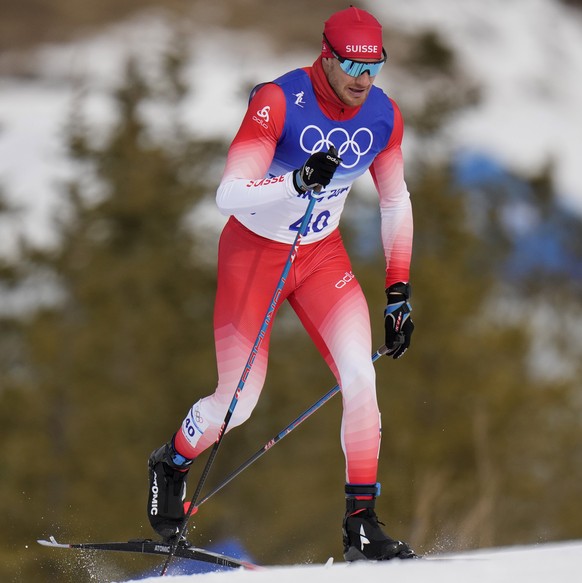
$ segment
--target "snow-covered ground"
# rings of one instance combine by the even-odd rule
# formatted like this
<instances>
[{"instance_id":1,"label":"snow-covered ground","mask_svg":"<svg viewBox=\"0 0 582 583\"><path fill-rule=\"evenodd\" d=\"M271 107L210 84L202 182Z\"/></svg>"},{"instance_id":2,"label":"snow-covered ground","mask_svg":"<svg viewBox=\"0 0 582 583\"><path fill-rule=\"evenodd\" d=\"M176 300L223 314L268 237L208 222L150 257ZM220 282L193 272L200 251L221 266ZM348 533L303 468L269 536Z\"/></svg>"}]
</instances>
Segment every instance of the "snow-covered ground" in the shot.
<instances>
[{"instance_id":1,"label":"snow-covered ground","mask_svg":"<svg viewBox=\"0 0 582 583\"><path fill-rule=\"evenodd\" d=\"M388 28L396 26L411 32L434 26L457 52L463 68L484 87L482 104L458 117L450 129L454 148L471 148L496 156L511 169L520 172L534 171L550 159L555 165L557 184L564 201L582 212L582 174L579 170L582 142L582 15L553 0L408 0L404 2L364 2ZM96 36L65 45L47 47L28 56L28 77L11 77L10 57L0 58L0 186L12 201L25 209L18 221L0 221L0 250L5 250L16 233L23 233L40 243L51 241L50 217L59 203L59 184L69 173L62 145L62 134L75 93L74 79L84 78L89 114L96 127L105 127L113 117L108 93L120 77L125 54L135 54L155 60L173 32L161 15L149 14L112 27ZM200 135L216 134L231 139L239 124L246 101L240 93L241 84L272 78L290 68L311 63L318 51L318 42L309 53L272 57L268 42L255 30L227 31L204 29L193 35L193 61L189 74L194 88L183 117ZM390 79L390 65L381 73ZM222 64L219 73L215 68L216 63Z\"/></svg>"},{"instance_id":2,"label":"snow-covered ground","mask_svg":"<svg viewBox=\"0 0 582 583\"><path fill-rule=\"evenodd\" d=\"M322 566L271 567L262 571L240 571L222 572L185 576L168 576L164 579L176 583L274 583L351 583L355 581L397 583L579 583L582 577L582 542L566 543L484 550L452 555L443 555L439 560L421 561L396 561L372 564L353 563L348 565L344 563ZM140 580L149 583L160 580L156 577Z\"/></svg>"}]
</instances>

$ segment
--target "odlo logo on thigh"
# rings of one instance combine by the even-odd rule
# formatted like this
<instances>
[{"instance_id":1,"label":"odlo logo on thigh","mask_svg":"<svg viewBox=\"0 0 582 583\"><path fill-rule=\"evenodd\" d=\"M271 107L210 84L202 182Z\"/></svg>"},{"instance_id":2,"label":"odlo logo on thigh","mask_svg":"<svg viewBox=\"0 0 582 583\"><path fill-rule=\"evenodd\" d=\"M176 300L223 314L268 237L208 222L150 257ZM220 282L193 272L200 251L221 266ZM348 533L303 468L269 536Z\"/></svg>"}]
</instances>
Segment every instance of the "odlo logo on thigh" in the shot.
<instances>
[{"instance_id":1,"label":"odlo logo on thigh","mask_svg":"<svg viewBox=\"0 0 582 583\"><path fill-rule=\"evenodd\" d=\"M340 289L342 288L355 278L355 277L351 271L350 272L346 272L345 274L335 285L336 288Z\"/></svg>"}]
</instances>

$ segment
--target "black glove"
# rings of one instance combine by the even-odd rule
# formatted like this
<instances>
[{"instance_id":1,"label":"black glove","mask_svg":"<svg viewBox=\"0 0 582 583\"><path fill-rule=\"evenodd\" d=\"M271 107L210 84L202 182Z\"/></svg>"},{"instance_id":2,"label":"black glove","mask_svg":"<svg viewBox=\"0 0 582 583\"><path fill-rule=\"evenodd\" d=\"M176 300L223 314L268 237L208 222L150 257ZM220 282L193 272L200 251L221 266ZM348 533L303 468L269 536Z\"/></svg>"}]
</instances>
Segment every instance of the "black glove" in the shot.
<instances>
[{"instance_id":1,"label":"black glove","mask_svg":"<svg viewBox=\"0 0 582 583\"><path fill-rule=\"evenodd\" d=\"M386 291L387 299L388 302L384 312L385 326L385 343L388 350L387 354L393 356L394 360L400 358L410 346L411 336L414 329L414 325L410 316L412 309L408 300L411 294L411 288L409 284L400 282L390 286Z\"/></svg>"},{"instance_id":2,"label":"black glove","mask_svg":"<svg viewBox=\"0 0 582 583\"><path fill-rule=\"evenodd\" d=\"M304 193L311 190L312 191L319 192L329 184L335 172L341 161L334 146L331 146L328 152L318 152L311 155L305 163L302 168L298 169L293 172L293 183L298 193Z\"/></svg>"}]
</instances>

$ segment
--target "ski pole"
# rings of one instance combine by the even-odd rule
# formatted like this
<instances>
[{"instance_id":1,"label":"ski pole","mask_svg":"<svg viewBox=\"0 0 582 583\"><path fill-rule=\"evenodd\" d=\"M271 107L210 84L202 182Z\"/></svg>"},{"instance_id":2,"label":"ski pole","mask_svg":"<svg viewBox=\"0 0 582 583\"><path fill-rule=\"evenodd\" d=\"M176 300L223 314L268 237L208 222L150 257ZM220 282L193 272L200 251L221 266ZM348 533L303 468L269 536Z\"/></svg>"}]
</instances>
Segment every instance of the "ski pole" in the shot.
<instances>
[{"instance_id":1,"label":"ski pole","mask_svg":"<svg viewBox=\"0 0 582 583\"><path fill-rule=\"evenodd\" d=\"M274 437L266 443L250 457L224 479L221 483L216 486L203 498L198 503L196 507L192 509L192 514L197 512L199 507L206 502L228 484L257 460L319 409L341 390L338 383L311 406L302 413ZM384 344L371 357L373 363L388 352Z\"/></svg>"},{"instance_id":2,"label":"ski pole","mask_svg":"<svg viewBox=\"0 0 582 583\"><path fill-rule=\"evenodd\" d=\"M170 551L161 572L161 576L165 576L180 540L184 537L188 521L197 502L228 426L255 359L272 319L283 288L292 265L295 259L302 237L306 234L309 223L317 198L310 192L308 206L295 239L292 245L281 275L263 321L240 378L227 412L209 456L183 521L179 534L171 546Z\"/></svg>"}]
</instances>

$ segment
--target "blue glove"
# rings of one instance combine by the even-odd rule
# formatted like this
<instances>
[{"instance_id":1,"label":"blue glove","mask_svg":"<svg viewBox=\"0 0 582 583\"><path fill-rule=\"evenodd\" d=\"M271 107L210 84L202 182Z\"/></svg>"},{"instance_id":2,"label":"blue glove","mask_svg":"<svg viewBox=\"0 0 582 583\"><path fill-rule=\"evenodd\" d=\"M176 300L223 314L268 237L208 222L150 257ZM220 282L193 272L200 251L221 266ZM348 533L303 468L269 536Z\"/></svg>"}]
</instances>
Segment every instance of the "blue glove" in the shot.
<instances>
[{"instance_id":1,"label":"blue glove","mask_svg":"<svg viewBox=\"0 0 582 583\"><path fill-rule=\"evenodd\" d=\"M385 343L388 350L386 353L396 359L400 358L410 346L411 336L414 329L414 325L410 316L412 309L408 300L411 294L411 288L409 284L400 282L390 286L386 291L387 299L387 305L384 312L385 328Z\"/></svg>"}]
</instances>

